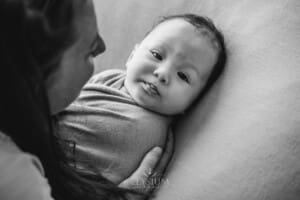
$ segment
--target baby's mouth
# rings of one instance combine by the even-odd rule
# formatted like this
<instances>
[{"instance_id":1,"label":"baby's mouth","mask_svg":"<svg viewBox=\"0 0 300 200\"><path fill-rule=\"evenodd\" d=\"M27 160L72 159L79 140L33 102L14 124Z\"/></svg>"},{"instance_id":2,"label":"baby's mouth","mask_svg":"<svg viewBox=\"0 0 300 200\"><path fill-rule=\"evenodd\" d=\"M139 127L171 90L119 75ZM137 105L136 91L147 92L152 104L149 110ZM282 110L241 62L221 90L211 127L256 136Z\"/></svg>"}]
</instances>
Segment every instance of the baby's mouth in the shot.
<instances>
[{"instance_id":1,"label":"baby's mouth","mask_svg":"<svg viewBox=\"0 0 300 200\"><path fill-rule=\"evenodd\" d=\"M143 84L144 88L148 94L152 95L156 96L154 95L160 96L160 94L157 88L154 84L143 81Z\"/></svg>"}]
</instances>

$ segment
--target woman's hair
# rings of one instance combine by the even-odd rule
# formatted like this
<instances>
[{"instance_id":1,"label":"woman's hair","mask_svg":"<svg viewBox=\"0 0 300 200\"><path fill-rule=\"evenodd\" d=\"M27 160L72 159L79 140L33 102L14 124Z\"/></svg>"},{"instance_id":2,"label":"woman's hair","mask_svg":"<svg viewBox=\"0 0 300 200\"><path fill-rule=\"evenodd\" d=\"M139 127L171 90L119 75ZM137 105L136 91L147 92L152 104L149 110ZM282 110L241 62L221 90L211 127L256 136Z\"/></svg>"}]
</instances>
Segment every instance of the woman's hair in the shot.
<instances>
[{"instance_id":1,"label":"woman's hair","mask_svg":"<svg viewBox=\"0 0 300 200\"><path fill-rule=\"evenodd\" d=\"M165 16L161 18L156 22L152 28L147 34L148 34L160 24L166 21L173 19L182 19L186 21L192 25L198 30L201 32L205 32L211 35L211 42L217 44L218 54L216 63L215 63L211 72L204 86L201 90L198 96L189 108L193 108L195 104L199 103L202 99L212 87L221 75L224 70L226 63L227 59L227 55L224 38L223 34L218 30L211 19L207 17L189 13L185 13L187 14L182 14Z\"/></svg>"},{"instance_id":2,"label":"woman's hair","mask_svg":"<svg viewBox=\"0 0 300 200\"><path fill-rule=\"evenodd\" d=\"M125 199L126 189L121 189L100 175L94 175L80 174L68 165L64 154L59 145L59 139L54 135L52 125L48 100L45 87L45 79L59 66L63 53L76 39L73 33L73 13L72 0L0 0L0 24L2 28L0 32L0 90L1 94L0 103L0 130L11 137L16 144L24 151L36 155L41 161L45 170L45 174L51 187L53 197L57 200L61 199L65 200L70 199Z\"/></svg>"}]
</instances>

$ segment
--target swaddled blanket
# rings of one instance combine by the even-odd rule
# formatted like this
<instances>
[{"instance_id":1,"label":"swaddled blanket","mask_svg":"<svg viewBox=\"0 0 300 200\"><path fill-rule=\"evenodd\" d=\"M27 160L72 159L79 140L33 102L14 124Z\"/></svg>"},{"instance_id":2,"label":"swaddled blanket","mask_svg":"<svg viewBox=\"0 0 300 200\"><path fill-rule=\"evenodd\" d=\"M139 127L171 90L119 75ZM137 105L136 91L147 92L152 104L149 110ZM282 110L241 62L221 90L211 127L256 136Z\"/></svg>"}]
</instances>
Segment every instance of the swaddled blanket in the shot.
<instances>
[{"instance_id":1,"label":"swaddled blanket","mask_svg":"<svg viewBox=\"0 0 300 200\"><path fill-rule=\"evenodd\" d=\"M75 144L74 149L70 148L65 148L67 149L71 164L79 170L83 170L89 173L93 173L93 169L99 171L107 178L116 183L118 183L130 175L137 167L146 152L155 146L163 146L166 137L167 129L167 122L168 118L138 106L129 95L120 90L124 82L125 73L120 70L108 70L96 75L85 85L78 98L66 109L58 115L58 134L64 139L70 142L70 144Z\"/></svg>"}]
</instances>

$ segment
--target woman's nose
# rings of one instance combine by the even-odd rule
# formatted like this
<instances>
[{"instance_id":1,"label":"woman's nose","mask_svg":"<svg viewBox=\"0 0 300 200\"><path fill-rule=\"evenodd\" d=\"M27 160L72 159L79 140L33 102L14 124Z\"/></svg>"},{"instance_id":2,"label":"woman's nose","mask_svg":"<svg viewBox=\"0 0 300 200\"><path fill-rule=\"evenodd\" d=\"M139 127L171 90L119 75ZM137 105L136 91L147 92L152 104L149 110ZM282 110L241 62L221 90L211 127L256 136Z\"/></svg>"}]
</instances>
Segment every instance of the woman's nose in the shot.
<instances>
[{"instance_id":1,"label":"woman's nose","mask_svg":"<svg viewBox=\"0 0 300 200\"><path fill-rule=\"evenodd\" d=\"M92 43L90 47L91 48L90 51L93 57L95 57L100 54L104 52L106 48L105 44L102 38L102 37L97 34Z\"/></svg>"},{"instance_id":2,"label":"woman's nose","mask_svg":"<svg viewBox=\"0 0 300 200\"><path fill-rule=\"evenodd\" d=\"M170 80L170 77L169 72L166 68L162 67L160 67L156 69L153 73L156 78L158 78L159 81L164 84L169 84Z\"/></svg>"}]
</instances>

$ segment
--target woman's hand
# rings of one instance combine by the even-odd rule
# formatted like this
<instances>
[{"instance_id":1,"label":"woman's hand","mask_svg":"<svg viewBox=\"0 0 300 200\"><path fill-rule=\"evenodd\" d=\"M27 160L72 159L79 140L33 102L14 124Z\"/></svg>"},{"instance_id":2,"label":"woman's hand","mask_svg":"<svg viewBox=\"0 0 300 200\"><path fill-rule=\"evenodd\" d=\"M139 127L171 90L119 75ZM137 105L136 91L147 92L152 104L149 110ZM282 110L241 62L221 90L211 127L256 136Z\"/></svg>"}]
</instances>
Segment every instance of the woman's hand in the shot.
<instances>
[{"instance_id":1,"label":"woman's hand","mask_svg":"<svg viewBox=\"0 0 300 200\"><path fill-rule=\"evenodd\" d=\"M169 130L166 143L164 151L159 147L155 147L148 152L145 156L137 170L128 178L119 184L119 188L120 187L133 190L146 195L150 195L154 190L158 188L161 183L163 183L163 175L165 171L172 156L174 148L174 138L173 133L170 128ZM129 199L142 199L141 196L136 195Z\"/></svg>"}]
</instances>

